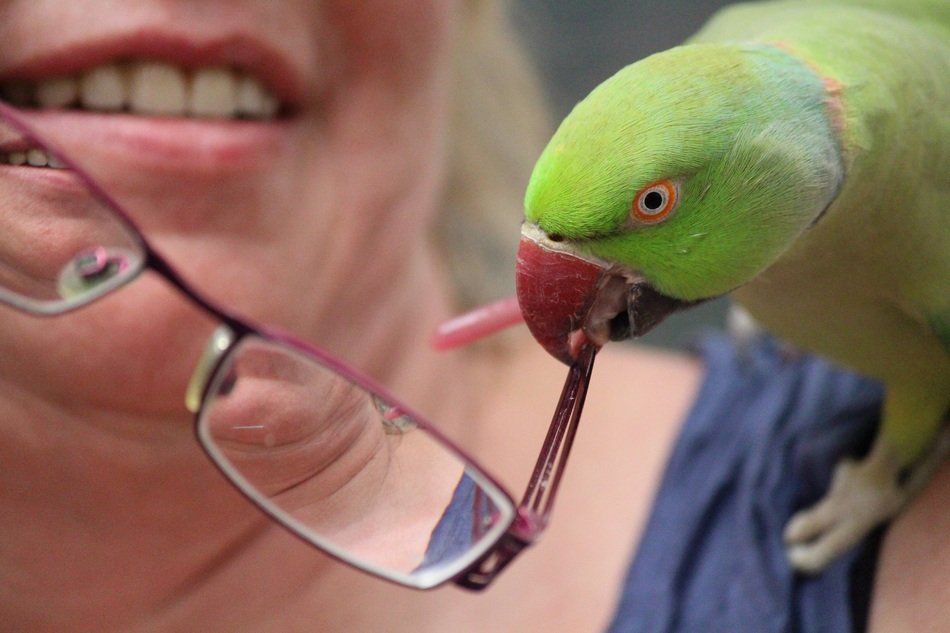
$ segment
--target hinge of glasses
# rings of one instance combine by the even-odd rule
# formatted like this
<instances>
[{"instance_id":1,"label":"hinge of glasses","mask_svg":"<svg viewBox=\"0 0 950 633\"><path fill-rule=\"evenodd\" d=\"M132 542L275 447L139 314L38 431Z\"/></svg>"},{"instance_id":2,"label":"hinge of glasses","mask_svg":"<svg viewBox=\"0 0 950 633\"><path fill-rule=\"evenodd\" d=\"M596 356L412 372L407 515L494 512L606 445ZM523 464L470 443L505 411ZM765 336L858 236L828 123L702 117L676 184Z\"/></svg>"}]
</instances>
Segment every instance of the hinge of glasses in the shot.
<instances>
[{"instance_id":1,"label":"hinge of glasses","mask_svg":"<svg viewBox=\"0 0 950 633\"><path fill-rule=\"evenodd\" d=\"M227 325L221 325L214 331L206 344L196 365L186 391L185 404L189 411L196 415L200 410L209 381L219 363L222 356L234 344L235 336L232 330Z\"/></svg>"},{"instance_id":2,"label":"hinge of glasses","mask_svg":"<svg viewBox=\"0 0 950 633\"><path fill-rule=\"evenodd\" d=\"M495 546L463 574L454 581L456 585L468 589L478 591L485 589L512 560L523 550L534 543L543 530L539 524L540 517L524 508L519 508L514 521L509 530Z\"/></svg>"}]
</instances>

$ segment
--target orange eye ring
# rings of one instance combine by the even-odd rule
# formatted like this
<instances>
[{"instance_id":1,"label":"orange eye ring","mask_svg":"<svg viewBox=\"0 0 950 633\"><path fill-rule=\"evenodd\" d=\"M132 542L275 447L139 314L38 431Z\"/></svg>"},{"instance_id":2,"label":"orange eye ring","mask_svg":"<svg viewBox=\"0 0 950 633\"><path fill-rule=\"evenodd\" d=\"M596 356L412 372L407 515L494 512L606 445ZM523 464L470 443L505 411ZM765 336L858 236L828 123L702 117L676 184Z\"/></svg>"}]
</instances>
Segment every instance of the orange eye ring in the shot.
<instances>
[{"instance_id":1,"label":"orange eye ring","mask_svg":"<svg viewBox=\"0 0 950 633\"><path fill-rule=\"evenodd\" d=\"M678 199L678 187L672 180L664 179L647 186L638 193L631 204L631 216L637 223L647 225L660 223L668 218L677 205Z\"/></svg>"}]
</instances>

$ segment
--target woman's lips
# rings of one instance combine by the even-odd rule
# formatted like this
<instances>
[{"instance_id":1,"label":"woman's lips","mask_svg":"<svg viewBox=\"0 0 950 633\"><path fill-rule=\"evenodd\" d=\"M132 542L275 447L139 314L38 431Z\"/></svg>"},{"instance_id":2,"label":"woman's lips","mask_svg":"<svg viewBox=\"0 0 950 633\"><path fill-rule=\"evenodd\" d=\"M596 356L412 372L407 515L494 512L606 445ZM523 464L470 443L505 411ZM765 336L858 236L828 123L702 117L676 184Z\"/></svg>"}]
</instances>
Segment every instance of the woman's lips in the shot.
<instances>
[{"instance_id":1,"label":"woman's lips","mask_svg":"<svg viewBox=\"0 0 950 633\"><path fill-rule=\"evenodd\" d=\"M22 117L41 135L45 137L60 151L82 166L94 161L97 165L110 164L121 170L156 171L163 174L180 174L184 177L195 176L222 176L261 169L274 161L281 148L285 147L290 122L282 120L265 122L218 119L195 119L180 117L145 116L128 113L102 113L66 110L21 110Z\"/></svg>"},{"instance_id":2,"label":"woman's lips","mask_svg":"<svg viewBox=\"0 0 950 633\"><path fill-rule=\"evenodd\" d=\"M82 165L91 154L113 164L142 169L159 169L167 173L222 175L227 173L264 167L286 143L287 132L308 99L325 88L318 79L302 72L308 66L282 52L279 44L240 30L186 36L174 30L139 27L82 41L66 33L63 39L68 43L18 51L16 58L0 64L0 96L20 109L37 131L50 137L54 145Z\"/></svg>"},{"instance_id":3,"label":"woman's lips","mask_svg":"<svg viewBox=\"0 0 950 633\"><path fill-rule=\"evenodd\" d=\"M156 14L147 2L121 19L106 13L44 30L40 3L24 3L0 28L0 85L27 85L27 102L16 109L19 116L54 149L105 189L151 237L168 236L169 241L199 235L264 234L278 224L285 197L294 195L284 184L301 162L301 154L313 145L308 130L323 120L324 106L335 88L339 57L325 54L332 37L316 39L310 22L256 20L254 11L228 11L216 22L181 19L180 4ZM106 74L106 82L142 72L147 63L161 65L174 76L160 79L159 98L167 100L170 92L189 93L201 82L236 84L251 78L264 92L263 98L278 99L276 116L250 114L247 110L220 114L185 112L175 103L172 114L156 113L132 99L129 87L122 86L122 109L98 105L86 107L80 95L68 97L73 88L51 85L56 81L77 82L89 74ZM40 107L39 88L47 91L67 93L65 107ZM10 147L3 162L11 167L23 161L17 151L30 148ZM52 179L58 175L53 169L36 169L28 177ZM233 104L247 97L234 97Z\"/></svg>"}]
</instances>

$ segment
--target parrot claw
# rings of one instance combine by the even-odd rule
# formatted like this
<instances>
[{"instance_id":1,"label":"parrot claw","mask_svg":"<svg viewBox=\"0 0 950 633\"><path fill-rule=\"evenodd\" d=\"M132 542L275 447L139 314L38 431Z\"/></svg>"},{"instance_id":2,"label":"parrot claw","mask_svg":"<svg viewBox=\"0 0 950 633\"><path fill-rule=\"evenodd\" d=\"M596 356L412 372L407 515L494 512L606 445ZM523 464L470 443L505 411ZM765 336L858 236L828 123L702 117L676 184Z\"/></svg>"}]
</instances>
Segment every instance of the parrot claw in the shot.
<instances>
[{"instance_id":1,"label":"parrot claw","mask_svg":"<svg viewBox=\"0 0 950 633\"><path fill-rule=\"evenodd\" d=\"M903 505L905 494L898 484L900 469L898 462L892 459L884 461L873 454L863 461L844 460L836 467L830 490L817 504L794 515L787 525L784 534L787 557L794 568L802 572L812 574L820 571L861 539L878 524L896 514Z\"/></svg>"},{"instance_id":2,"label":"parrot claw","mask_svg":"<svg viewBox=\"0 0 950 633\"><path fill-rule=\"evenodd\" d=\"M886 443L879 439L871 453L863 461L843 460L836 467L829 492L815 505L795 514L787 524L783 534L788 560L796 570L809 574L818 573L880 524L898 514L927 484L950 452L950 427L948 427L925 457L903 478L904 468Z\"/></svg>"}]
</instances>

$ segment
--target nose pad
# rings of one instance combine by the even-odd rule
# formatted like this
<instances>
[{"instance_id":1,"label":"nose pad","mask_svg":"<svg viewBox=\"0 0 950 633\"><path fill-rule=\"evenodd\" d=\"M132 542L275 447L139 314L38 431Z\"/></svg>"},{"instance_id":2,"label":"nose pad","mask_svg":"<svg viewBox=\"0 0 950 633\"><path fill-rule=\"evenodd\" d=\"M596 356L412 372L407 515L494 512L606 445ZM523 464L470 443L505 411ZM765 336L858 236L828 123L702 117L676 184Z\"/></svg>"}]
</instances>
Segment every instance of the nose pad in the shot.
<instances>
[{"instance_id":1,"label":"nose pad","mask_svg":"<svg viewBox=\"0 0 950 633\"><path fill-rule=\"evenodd\" d=\"M195 415L199 412L210 380L223 357L235 342L235 336L231 329L223 325L215 330L210 337L196 365L186 391L185 404L188 410Z\"/></svg>"}]
</instances>

